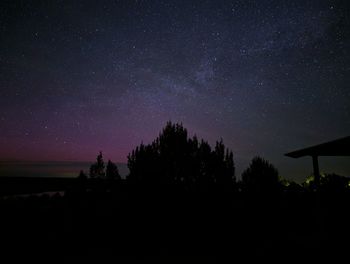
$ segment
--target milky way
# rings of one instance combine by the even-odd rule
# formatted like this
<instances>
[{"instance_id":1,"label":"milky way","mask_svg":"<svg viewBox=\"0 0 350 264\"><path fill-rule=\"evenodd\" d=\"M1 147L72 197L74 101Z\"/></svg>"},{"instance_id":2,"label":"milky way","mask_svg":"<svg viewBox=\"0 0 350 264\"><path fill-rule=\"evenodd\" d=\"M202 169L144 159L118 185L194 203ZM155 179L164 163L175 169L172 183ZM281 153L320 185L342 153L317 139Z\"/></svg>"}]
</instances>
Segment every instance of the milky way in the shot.
<instances>
[{"instance_id":1,"label":"milky way","mask_svg":"<svg viewBox=\"0 0 350 264\"><path fill-rule=\"evenodd\" d=\"M208 140L212 144L222 137L225 144L233 150L240 171L255 154L262 155L276 165L284 177L303 177L312 171L309 160L294 161L282 155L287 152L302 147L330 140L350 134L350 55L350 8L346 1L12 1L0 2L0 160L93 160L99 150L103 150L107 158L124 163L127 155L140 141L149 142L156 137L167 120L183 123L190 132ZM325 162L324 169L350 175L349 160L339 159Z\"/></svg>"}]
</instances>

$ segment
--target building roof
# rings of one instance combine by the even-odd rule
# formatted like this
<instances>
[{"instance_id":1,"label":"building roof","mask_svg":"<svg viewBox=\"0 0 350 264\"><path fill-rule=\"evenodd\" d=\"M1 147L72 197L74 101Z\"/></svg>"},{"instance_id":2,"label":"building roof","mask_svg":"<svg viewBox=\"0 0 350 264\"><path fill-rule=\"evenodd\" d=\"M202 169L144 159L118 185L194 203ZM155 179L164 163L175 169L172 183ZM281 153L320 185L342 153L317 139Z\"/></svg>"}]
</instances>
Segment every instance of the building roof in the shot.
<instances>
[{"instance_id":1,"label":"building roof","mask_svg":"<svg viewBox=\"0 0 350 264\"><path fill-rule=\"evenodd\" d=\"M350 156L350 136L342 138L336 140L309 147L291 152L285 154L286 156L294 158L297 158L305 156Z\"/></svg>"}]
</instances>

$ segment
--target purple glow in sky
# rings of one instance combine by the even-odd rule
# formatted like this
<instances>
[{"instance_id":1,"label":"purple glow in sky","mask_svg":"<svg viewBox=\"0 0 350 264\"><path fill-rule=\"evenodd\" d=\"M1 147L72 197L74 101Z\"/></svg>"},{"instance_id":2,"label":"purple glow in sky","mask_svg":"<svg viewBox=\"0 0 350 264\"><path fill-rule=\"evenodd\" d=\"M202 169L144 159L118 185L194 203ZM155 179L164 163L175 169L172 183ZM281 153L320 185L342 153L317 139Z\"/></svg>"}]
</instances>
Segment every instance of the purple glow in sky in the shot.
<instances>
[{"instance_id":1,"label":"purple glow in sky","mask_svg":"<svg viewBox=\"0 0 350 264\"><path fill-rule=\"evenodd\" d=\"M293 160L282 155L288 151L349 135L350 81L350 9L347 1L106 1L11 1L2 1L0 12L0 160L65 161L91 161L101 149L106 157L118 162L126 162L126 155L142 141L147 143L154 139L167 121L182 122L190 132L213 143L222 137L225 145L233 150L239 172L243 169L254 155L262 155L278 167L283 176L300 179L312 172L309 160ZM350 175L349 161L340 158L327 160L323 163L327 171Z\"/></svg>"}]
</instances>

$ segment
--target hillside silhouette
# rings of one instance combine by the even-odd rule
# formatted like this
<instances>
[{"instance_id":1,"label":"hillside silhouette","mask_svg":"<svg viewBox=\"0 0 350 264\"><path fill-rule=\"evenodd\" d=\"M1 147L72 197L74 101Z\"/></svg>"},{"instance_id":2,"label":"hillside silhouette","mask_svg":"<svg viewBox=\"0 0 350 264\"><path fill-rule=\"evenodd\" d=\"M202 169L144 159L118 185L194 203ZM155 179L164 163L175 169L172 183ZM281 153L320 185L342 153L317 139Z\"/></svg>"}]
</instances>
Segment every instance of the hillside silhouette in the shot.
<instances>
[{"instance_id":1,"label":"hillside silhouette","mask_svg":"<svg viewBox=\"0 0 350 264\"><path fill-rule=\"evenodd\" d=\"M282 178L273 164L261 157L253 157L249 166L242 174L241 180L236 179L233 151L226 148L222 139L218 140L212 148L205 140L189 136L187 130L180 124L168 122L156 139L149 144L140 144L127 156L130 173L125 180L120 177L117 165L109 160L106 164L100 151L88 174L82 171L76 178L58 181L26 179L0 179L1 193L0 206L1 214L1 233L7 247L19 247L18 241L31 241L25 244L26 248L36 248L62 254L110 254L117 257L126 255L141 256L203 256L226 257L232 260L243 257L247 260L254 257L272 259L308 257L342 256L349 244L345 239L349 236L350 206L349 178L333 174L321 175L319 188L315 190L312 174L302 185ZM17 189L27 190L29 196L15 196ZM35 192L54 192L36 195Z\"/></svg>"}]
</instances>

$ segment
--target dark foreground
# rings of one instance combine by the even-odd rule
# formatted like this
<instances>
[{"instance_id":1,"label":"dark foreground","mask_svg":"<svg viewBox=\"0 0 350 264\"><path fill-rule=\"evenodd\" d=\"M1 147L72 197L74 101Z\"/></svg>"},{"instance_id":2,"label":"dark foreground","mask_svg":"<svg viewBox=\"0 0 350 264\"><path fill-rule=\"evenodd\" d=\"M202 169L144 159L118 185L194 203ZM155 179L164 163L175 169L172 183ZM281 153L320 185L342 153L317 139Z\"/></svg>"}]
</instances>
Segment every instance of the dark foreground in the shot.
<instances>
[{"instance_id":1,"label":"dark foreground","mask_svg":"<svg viewBox=\"0 0 350 264\"><path fill-rule=\"evenodd\" d=\"M203 191L190 191L168 186L153 188L122 183L91 183L82 187L76 180L64 195L46 195L23 197L9 197L0 199L1 221L1 238L4 245L3 250L9 249L17 251L30 250L62 255L73 255L146 256L198 256L238 258L275 258L281 260L299 259L304 257L319 258L327 257L336 258L347 257L350 251L350 193L332 193L282 192L268 195L237 192L225 192L217 190Z\"/></svg>"}]
</instances>

